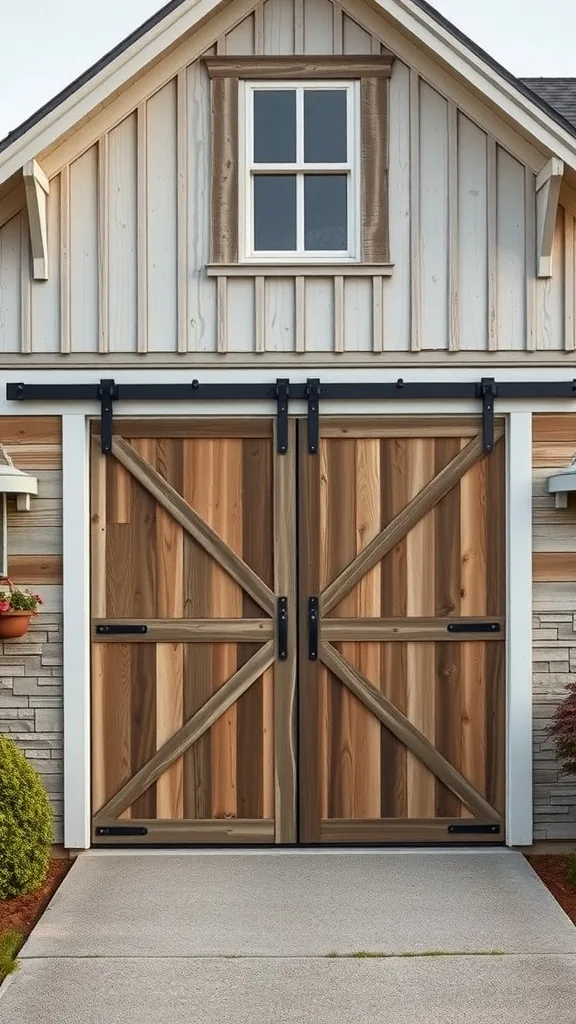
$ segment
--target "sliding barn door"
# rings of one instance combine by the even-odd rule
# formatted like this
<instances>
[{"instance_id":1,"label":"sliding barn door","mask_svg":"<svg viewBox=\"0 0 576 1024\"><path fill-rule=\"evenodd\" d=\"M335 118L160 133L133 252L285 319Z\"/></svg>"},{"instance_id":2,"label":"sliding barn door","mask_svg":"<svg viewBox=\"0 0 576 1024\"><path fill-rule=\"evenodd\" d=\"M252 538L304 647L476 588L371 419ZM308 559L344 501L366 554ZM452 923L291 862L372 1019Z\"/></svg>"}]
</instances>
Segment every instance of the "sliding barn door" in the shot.
<instances>
[{"instance_id":1,"label":"sliding barn door","mask_svg":"<svg viewBox=\"0 0 576 1024\"><path fill-rule=\"evenodd\" d=\"M272 421L118 421L111 454L103 457L95 434L92 452L92 600L93 842L98 843L252 843L291 842L296 840L294 711L295 691L295 429L291 423L288 455L277 455Z\"/></svg>"},{"instance_id":2,"label":"sliding barn door","mask_svg":"<svg viewBox=\"0 0 576 1024\"><path fill-rule=\"evenodd\" d=\"M323 421L319 455L309 455L303 428L299 455L300 635L300 838L309 842L502 842L504 838L505 606L505 506L503 429L497 424L495 452L484 457L479 421L420 419Z\"/></svg>"}]
</instances>

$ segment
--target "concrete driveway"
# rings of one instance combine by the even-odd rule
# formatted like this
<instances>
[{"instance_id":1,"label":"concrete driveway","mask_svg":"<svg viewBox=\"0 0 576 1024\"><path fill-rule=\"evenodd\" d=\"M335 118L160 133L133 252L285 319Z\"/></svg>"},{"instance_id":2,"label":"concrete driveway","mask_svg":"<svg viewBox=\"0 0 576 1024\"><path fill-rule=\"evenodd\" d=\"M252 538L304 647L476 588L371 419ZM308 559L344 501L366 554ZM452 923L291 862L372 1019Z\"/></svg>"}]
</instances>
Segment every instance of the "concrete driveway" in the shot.
<instances>
[{"instance_id":1,"label":"concrete driveway","mask_svg":"<svg viewBox=\"0 0 576 1024\"><path fill-rule=\"evenodd\" d=\"M205 852L87 853L78 860L21 953L22 967L0 996L0 1024L181 1024L223 1022L234 1024L358 1024L394 1020L396 1024L446 1024L537 1021L541 1024L573 1024L576 1001L576 930L520 855L504 850L465 852Z\"/></svg>"}]
</instances>

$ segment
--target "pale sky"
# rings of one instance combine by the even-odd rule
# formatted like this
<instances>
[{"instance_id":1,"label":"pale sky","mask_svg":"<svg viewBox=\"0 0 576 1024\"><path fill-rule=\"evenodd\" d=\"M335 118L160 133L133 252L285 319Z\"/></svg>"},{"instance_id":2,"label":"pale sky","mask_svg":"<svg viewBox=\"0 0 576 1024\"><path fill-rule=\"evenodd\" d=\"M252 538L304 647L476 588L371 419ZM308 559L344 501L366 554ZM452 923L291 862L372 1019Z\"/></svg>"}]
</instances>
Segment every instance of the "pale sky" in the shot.
<instances>
[{"instance_id":1,"label":"pale sky","mask_svg":"<svg viewBox=\"0 0 576 1024\"><path fill-rule=\"evenodd\" d=\"M160 0L100 0L92 5L69 0L0 0L0 138L26 118L141 23L163 4ZM546 76L576 76L576 3L572 0L473 0L436 0L435 7L518 77Z\"/></svg>"}]
</instances>

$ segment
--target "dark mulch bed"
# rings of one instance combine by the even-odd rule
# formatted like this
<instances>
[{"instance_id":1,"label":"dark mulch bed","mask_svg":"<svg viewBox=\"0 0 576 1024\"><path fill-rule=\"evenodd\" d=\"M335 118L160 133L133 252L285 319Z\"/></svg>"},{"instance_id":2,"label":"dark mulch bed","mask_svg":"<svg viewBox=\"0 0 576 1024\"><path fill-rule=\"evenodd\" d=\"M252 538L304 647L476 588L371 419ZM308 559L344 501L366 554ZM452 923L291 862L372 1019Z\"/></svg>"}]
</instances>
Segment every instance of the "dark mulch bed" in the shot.
<instances>
[{"instance_id":1,"label":"dark mulch bed","mask_svg":"<svg viewBox=\"0 0 576 1024\"><path fill-rule=\"evenodd\" d=\"M576 925L576 888L567 878L569 858L561 855L532 855L527 857L528 861L555 898L572 921Z\"/></svg>"},{"instance_id":2,"label":"dark mulch bed","mask_svg":"<svg viewBox=\"0 0 576 1024\"><path fill-rule=\"evenodd\" d=\"M42 914L73 863L70 859L56 858L51 860L48 875L43 885L33 893L23 896L0 902L0 936L9 931L16 931L24 936L29 934Z\"/></svg>"}]
</instances>

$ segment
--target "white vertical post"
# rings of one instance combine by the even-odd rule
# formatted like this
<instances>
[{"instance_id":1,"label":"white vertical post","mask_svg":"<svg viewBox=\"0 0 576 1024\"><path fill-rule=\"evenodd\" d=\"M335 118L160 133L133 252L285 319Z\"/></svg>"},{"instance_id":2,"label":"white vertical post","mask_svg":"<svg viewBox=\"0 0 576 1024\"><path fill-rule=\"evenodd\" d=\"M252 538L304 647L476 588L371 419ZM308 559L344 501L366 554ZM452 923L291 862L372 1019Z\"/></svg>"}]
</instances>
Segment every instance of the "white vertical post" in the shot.
<instances>
[{"instance_id":1,"label":"white vertical post","mask_svg":"<svg viewBox=\"0 0 576 1024\"><path fill-rule=\"evenodd\" d=\"M62 417L63 494L63 603L64 623L63 646L64 681L64 843L67 848L88 848L90 844L90 630L89 607L89 469L87 421L83 414L67 414Z\"/></svg>"},{"instance_id":2,"label":"white vertical post","mask_svg":"<svg viewBox=\"0 0 576 1024\"><path fill-rule=\"evenodd\" d=\"M528 412L511 412L508 419L507 458L507 620L508 627L507 662L507 785L506 832L508 846L527 846L533 842L533 759L532 654L532 414Z\"/></svg>"}]
</instances>

